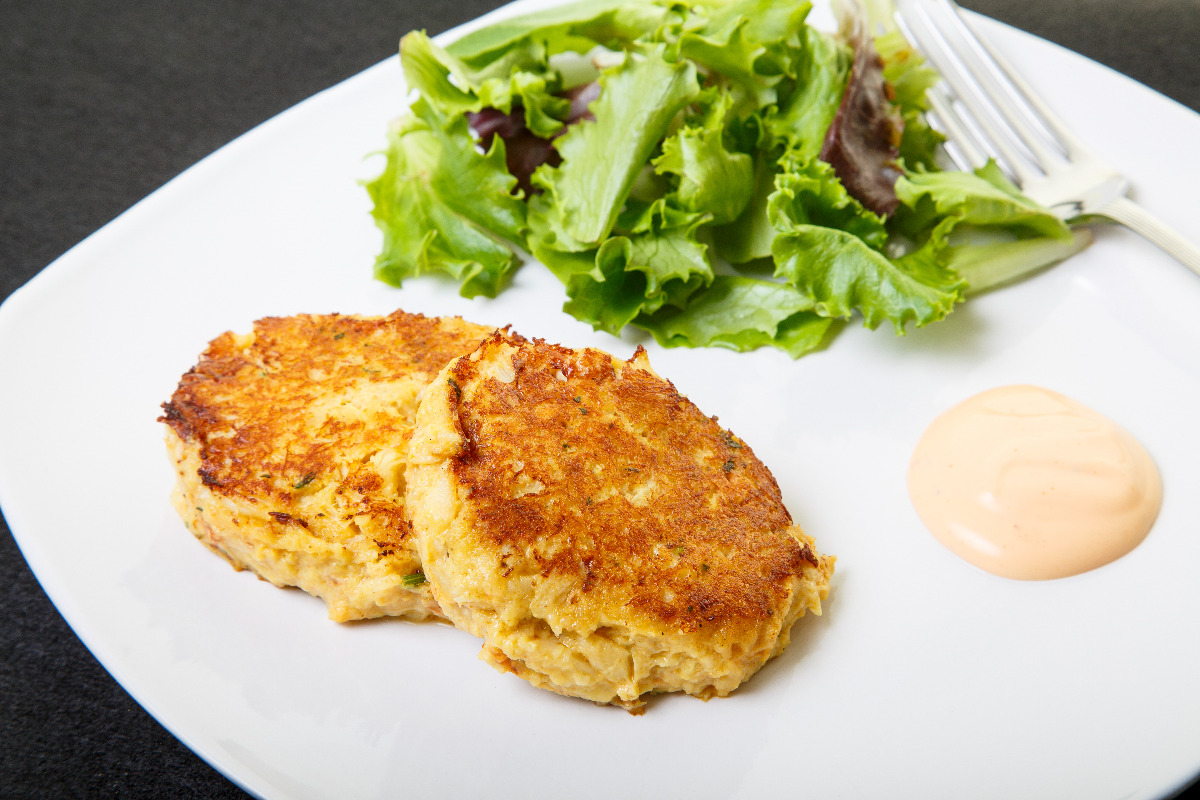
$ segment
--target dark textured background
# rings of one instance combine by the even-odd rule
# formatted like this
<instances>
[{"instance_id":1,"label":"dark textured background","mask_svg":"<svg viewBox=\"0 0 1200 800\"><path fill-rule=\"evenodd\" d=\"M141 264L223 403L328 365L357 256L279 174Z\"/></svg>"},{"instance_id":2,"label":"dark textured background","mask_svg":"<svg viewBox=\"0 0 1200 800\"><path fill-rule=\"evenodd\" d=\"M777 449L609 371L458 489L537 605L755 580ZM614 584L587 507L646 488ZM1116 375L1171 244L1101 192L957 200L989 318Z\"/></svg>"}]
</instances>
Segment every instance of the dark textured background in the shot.
<instances>
[{"instance_id":1,"label":"dark textured background","mask_svg":"<svg viewBox=\"0 0 1200 800\"><path fill-rule=\"evenodd\" d=\"M208 153L289 106L393 54L400 34L418 26L436 34L500 4L483 0L452 2L381 0L176 0L166 3L143 0L5 0L0 3L0 301L59 255ZM29 571L7 528L0 522L0 798L230 798L246 796L167 733L114 682L63 622ZM968 6L1094 58L1200 111L1200 0L968 0Z\"/></svg>"}]
</instances>

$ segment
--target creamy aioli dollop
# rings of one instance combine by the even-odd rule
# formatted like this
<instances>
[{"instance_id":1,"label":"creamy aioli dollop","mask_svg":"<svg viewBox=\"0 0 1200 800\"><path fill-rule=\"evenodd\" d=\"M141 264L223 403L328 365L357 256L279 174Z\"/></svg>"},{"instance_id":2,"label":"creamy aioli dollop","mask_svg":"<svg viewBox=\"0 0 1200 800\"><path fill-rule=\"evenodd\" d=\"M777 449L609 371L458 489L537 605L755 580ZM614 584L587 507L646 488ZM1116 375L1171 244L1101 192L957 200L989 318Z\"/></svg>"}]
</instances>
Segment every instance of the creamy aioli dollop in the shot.
<instances>
[{"instance_id":1,"label":"creamy aioli dollop","mask_svg":"<svg viewBox=\"0 0 1200 800\"><path fill-rule=\"evenodd\" d=\"M983 392L946 411L931 424L916 445L907 475L911 501L928 530L951 551L978 567L1003 577L1030 580L1066 577L1097 568L1125 555L1143 540L1156 519L1162 499L1161 477L1150 455L1128 432L1097 412L1064 395L1036 386L1014 385Z\"/></svg>"}]
</instances>

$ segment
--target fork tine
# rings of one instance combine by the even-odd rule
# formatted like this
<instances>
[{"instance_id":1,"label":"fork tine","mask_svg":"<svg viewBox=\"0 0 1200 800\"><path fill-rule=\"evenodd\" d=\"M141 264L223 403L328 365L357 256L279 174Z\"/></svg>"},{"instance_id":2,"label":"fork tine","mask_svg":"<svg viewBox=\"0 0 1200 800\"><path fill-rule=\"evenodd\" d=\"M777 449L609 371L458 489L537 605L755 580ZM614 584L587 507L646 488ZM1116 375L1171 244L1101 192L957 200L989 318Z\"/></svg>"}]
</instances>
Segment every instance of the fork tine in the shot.
<instances>
[{"instance_id":1,"label":"fork tine","mask_svg":"<svg viewBox=\"0 0 1200 800\"><path fill-rule=\"evenodd\" d=\"M1054 163L1070 157L1068 143L1060 140L1055 130L1065 128L1043 104L1044 113L1040 114L1033 104L1037 97L1036 93L1025 91L1015 82L1018 77L1014 69L1007 68L999 61L1000 56L977 35L964 18L961 8L952 0L933 0L941 8L951 32L962 45L956 52L984 88L990 99L1001 109L1011 128L1022 144L1036 158L1044 173Z\"/></svg>"},{"instance_id":2,"label":"fork tine","mask_svg":"<svg viewBox=\"0 0 1200 800\"><path fill-rule=\"evenodd\" d=\"M903 32L933 65L958 102L956 106L966 109L974 123L971 127L987 140L984 149L994 154L1008 173L1020 183L1039 178L1042 173L1036 166L1038 157L1029 151L1012 133L1010 123L991 100L985 87L972 77L973 69L961 57L942 31L942 27L930 12L929 4L915 0L897 0L897 21Z\"/></svg>"},{"instance_id":3,"label":"fork tine","mask_svg":"<svg viewBox=\"0 0 1200 800\"><path fill-rule=\"evenodd\" d=\"M969 171L983 166L988 161L987 147L971 129L954 108L953 99L941 86L935 86L926 94L931 106L931 124L946 134L945 150L958 168L963 171Z\"/></svg>"},{"instance_id":4,"label":"fork tine","mask_svg":"<svg viewBox=\"0 0 1200 800\"><path fill-rule=\"evenodd\" d=\"M955 26L979 55L979 59L989 75L1007 88L1022 105L1023 109L1060 149L1067 158L1085 154L1088 150L1004 56L975 31L973 26L963 13L963 9L952 0L938 0L952 13Z\"/></svg>"},{"instance_id":5,"label":"fork tine","mask_svg":"<svg viewBox=\"0 0 1200 800\"><path fill-rule=\"evenodd\" d=\"M944 98L930 91L932 110L969 160L981 156L973 148L992 153L1027 196L1069 221L1107 218L1136 231L1200 275L1200 249L1127 198L1129 180L1084 147L1005 59L975 34L962 10L951 0L895 0L895 21L908 39L930 61L950 89Z\"/></svg>"}]
</instances>

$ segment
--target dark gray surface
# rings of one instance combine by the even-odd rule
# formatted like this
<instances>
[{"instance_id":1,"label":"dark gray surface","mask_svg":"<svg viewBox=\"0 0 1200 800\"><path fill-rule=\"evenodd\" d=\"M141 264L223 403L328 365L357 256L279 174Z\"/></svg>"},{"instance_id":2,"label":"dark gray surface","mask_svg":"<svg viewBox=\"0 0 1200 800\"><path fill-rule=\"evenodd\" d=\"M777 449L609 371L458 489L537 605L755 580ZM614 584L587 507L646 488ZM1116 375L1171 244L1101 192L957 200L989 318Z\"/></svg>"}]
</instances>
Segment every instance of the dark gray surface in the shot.
<instances>
[{"instance_id":1,"label":"dark gray surface","mask_svg":"<svg viewBox=\"0 0 1200 800\"><path fill-rule=\"evenodd\" d=\"M0 4L0 301L62 253L206 154L296 102L391 55L402 32L421 26L436 34L500 4L479 0L450 3L287 0L186 0L169 3L68 0L8 0ZM63 622L29 571L6 527L0 527L0 798L229 798L246 796L167 733L114 682ZM1200 111L1200 1L1155 0L1134 5L1126 0L971 0L965 5L1093 57Z\"/></svg>"}]
</instances>

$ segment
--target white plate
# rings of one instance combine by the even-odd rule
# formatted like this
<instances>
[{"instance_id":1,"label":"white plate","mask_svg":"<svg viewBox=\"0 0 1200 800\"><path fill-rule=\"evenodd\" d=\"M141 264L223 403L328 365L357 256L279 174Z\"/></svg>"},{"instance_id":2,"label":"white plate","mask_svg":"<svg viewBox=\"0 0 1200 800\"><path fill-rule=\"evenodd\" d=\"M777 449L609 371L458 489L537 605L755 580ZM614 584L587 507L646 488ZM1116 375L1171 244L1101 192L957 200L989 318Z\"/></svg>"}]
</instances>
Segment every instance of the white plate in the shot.
<instances>
[{"instance_id":1,"label":"white plate","mask_svg":"<svg viewBox=\"0 0 1200 800\"><path fill-rule=\"evenodd\" d=\"M794 362L779 354L650 349L653 363L699 405L750 442L776 475L795 518L840 562L826 616L800 622L790 649L732 697L707 703L678 695L658 699L643 718L540 692L475 660L478 641L448 626L387 621L346 626L327 622L321 602L234 572L192 539L167 504L172 477L162 446L157 408L211 337L266 315L317 312L458 314L572 345L596 345L627 356L635 343L595 333L558 311L562 290L542 268L529 265L499 300L466 302L444 282L418 279L396 291L370 278L378 238L359 179L373 175L386 124L402 103L402 77L393 59L296 107L201 162L56 262L4 304L0 324L0 502L30 566L69 623L123 686L192 749L250 791L269 799L415 796L566 797L1154 797L1170 793L1200 770L1200 493L1195 490L1200 384L1200 280L1131 234L1104 229L1090 251L1032 280L972 301L944 322L899 338L886 331L847 330L828 350ZM905 495L905 466L916 437L937 413L975 391L1016 381L1046 385L1089 404L1129 428L1156 457L1167 493L1158 524L1140 548L1114 564L1074 578L1029 584L992 577L956 559L923 530ZM1200 241L1193 180L1200 172L1200 117L1103 67L991 22L985 28L1087 139L1130 174L1145 205Z\"/></svg>"}]
</instances>

